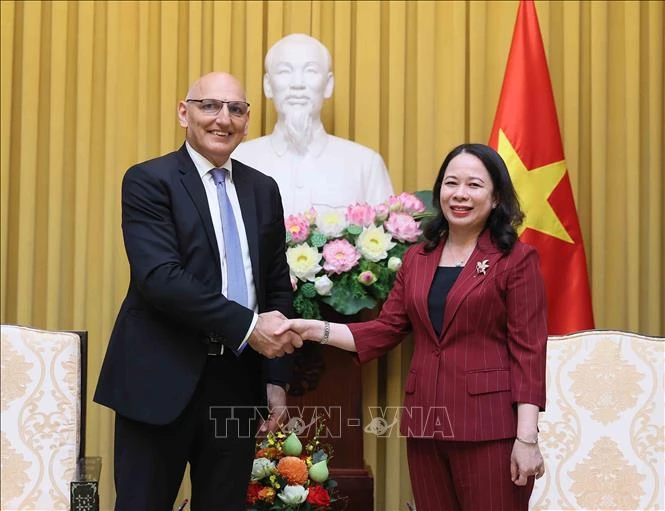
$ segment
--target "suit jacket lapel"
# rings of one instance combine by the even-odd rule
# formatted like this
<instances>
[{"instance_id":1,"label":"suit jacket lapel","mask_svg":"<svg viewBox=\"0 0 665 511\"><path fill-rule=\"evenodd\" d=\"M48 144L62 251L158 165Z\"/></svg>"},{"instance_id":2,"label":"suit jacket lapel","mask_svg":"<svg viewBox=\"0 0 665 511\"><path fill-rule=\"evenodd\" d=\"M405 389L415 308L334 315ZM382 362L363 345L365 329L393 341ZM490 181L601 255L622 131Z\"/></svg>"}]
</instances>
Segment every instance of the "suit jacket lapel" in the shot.
<instances>
[{"instance_id":1,"label":"suit jacket lapel","mask_svg":"<svg viewBox=\"0 0 665 511\"><path fill-rule=\"evenodd\" d=\"M233 159L233 179L240 206L249 249L255 288L256 288L258 297L261 283L259 281L260 276L259 265L259 232L255 196L252 183L249 172L244 172L244 164Z\"/></svg>"},{"instance_id":2,"label":"suit jacket lapel","mask_svg":"<svg viewBox=\"0 0 665 511\"><path fill-rule=\"evenodd\" d=\"M446 299L443 324L440 340L444 338L448 329L460 306L468 294L475 288L487 279L492 277L496 264L495 264L503 254L492 244L489 231L485 230L479 238L476 247L469 258L467 263L452 287ZM479 264L485 268L484 272L479 269Z\"/></svg>"},{"instance_id":3,"label":"suit jacket lapel","mask_svg":"<svg viewBox=\"0 0 665 511\"><path fill-rule=\"evenodd\" d=\"M200 176L186 149L184 144L177 153L180 164L179 170L182 175L181 180L184 186L191 198L200 217L212 251L216 258L217 268L221 268L220 256L210 213L210 209L206 193Z\"/></svg>"},{"instance_id":4,"label":"suit jacket lapel","mask_svg":"<svg viewBox=\"0 0 665 511\"><path fill-rule=\"evenodd\" d=\"M415 285L423 286L424 292L422 293L423 299L419 301L417 308L420 318L427 326L431 339L437 338L431 319L429 312L429 291L433 281L434 277L441 255L443 249L444 243L440 243L432 252L426 252L423 247L419 247L419 254L423 259L417 262L418 267L423 269L422 280Z\"/></svg>"}]
</instances>

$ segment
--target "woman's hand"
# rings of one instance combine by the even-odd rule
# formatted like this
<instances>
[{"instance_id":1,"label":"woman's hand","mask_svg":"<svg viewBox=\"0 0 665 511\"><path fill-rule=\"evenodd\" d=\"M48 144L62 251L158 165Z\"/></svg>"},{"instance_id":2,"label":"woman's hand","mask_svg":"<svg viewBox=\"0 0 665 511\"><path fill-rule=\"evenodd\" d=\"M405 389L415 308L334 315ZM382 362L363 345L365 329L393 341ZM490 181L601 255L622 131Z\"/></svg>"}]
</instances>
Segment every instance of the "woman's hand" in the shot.
<instances>
[{"instance_id":1,"label":"woman's hand","mask_svg":"<svg viewBox=\"0 0 665 511\"><path fill-rule=\"evenodd\" d=\"M274 333L276 336L280 335L290 330L296 333L304 340L313 340L318 341L323 337L324 325L322 321L301 319L289 319L282 322Z\"/></svg>"},{"instance_id":2,"label":"woman's hand","mask_svg":"<svg viewBox=\"0 0 665 511\"><path fill-rule=\"evenodd\" d=\"M343 349L348 351L355 352L356 348L353 336L347 325L338 323L330 323L326 321L306 319L292 319L288 320L284 320L275 331L274 335L278 336L290 330L298 335L304 340L308 340L313 341Z\"/></svg>"},{"instance_id":3,"label":"woman's hand","mask_svg":"<svg viewBox=\"0 0 665 511\"><path fill-rule=\"evenodd\" d=\"M533 444L524 443L516 439L514 443L511 455L511 479L515 485L522 486L526 485L528 477L533 476L537 479L543 476L545 470L543 458L537 443Z\"/></svg>"}]
</instances>

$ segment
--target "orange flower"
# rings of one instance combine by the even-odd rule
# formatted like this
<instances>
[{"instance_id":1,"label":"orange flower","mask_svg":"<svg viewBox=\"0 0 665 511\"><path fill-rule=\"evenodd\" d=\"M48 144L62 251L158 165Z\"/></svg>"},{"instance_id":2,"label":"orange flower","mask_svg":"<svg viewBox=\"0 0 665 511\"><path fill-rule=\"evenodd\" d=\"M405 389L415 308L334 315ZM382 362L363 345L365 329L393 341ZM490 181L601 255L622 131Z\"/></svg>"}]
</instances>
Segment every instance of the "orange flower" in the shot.
<instances>
[{"instance_id":1,"label":"orange flower","mask_svg":"<svg viewBox=\"0 0 665 511\"><path fill-rule=\"evenodd\" d=\"M291 456L287 456L280 460L277 466L277 470L282 477L290 484L295 485L303 485L308 479L308 470L305 462L299 458Z\"/></svg>"},{"instance_id":2,"label":"orange flower","mask_svg":"<svg viewBox=\"0 0 665 511\"><path fill-rule=\"evenodd\" d=\"M255 457L257 458L264 457L273 460L282 456L279 449L275 447L267 447L257 451Z\"/></svg>"},{"instance_id":3,"label":"orange flower","mask_svg":"<svg viewBox=\"0 0 665 511\"><path fill-rule=\"evenodd\" d=\"M261 484L255 482L251 482L248 487L246 497L246 503L250 505L255 504L259 497L261 490Z\"/></svg>"},{"instance_id":4,"label":"orange flower","mask_svg":"<svg viewBox=\"0 0 665 511\"><path fill-rule=\"evenodd\" d=\"M269 487L264 487L259 491L258 495L258 499L264 502L271 504L274 502L275 497L276 493L274 489Z\"/></svg>"}]
</instances>

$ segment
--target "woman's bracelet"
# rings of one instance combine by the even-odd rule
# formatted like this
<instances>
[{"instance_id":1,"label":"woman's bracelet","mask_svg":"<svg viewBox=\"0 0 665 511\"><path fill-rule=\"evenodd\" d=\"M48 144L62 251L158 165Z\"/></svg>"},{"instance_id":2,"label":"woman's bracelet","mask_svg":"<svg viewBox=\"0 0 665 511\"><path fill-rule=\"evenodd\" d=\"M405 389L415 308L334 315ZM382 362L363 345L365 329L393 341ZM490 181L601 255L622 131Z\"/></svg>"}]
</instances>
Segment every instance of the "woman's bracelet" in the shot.
<instances>
[{"instance_id":1,"label":"woman's bracelet","mask_svg":"<svg viewBox=\"0 0 665 511\"><path fill-rule=\"evenodd\" d=\"M323 336L319 342L322 346L323 345L327 344L329 340L330 328L330 324L328 321L324 321L324 332Z\"/></svg>"},{"instance_id":2,"label":"woman's bracelet","mask_svg":"<svg viewBox=\"0 0 665 511\"><path fill-rule=\"evenodd\" d=\"M528 445L537 445L538 443L538 438L536 437L537 438L533 441L528 441L519 437L520 436L516 436L516 440L520 442L521 443Z\"/></svg>"}]
</instances>

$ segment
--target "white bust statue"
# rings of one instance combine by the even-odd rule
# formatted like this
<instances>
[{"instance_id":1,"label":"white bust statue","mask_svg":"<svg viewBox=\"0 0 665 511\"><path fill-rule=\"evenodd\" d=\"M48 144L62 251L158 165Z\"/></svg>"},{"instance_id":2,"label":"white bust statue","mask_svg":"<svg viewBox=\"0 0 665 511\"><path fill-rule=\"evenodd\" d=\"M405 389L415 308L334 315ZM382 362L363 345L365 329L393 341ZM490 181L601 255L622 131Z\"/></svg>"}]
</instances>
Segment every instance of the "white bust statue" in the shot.
<instances>
[{"instance_id":1,"label":"white bust statue","mask_svg":"<svg viewBox=\"0 0 665 511\"><path fill-rule=\"evenodd\" d=\"M334 85L330 53L319 40L304 34L289 34L273 45L267 53L265 60L264 90L266 97L273 100L279 117L271 134L240 144L231 156L274 178L278 184L282 197L285 215L305 212L312 206L320 212L332 209L343 210L347 205L365 202L375 206L394 192L382 157L376 152L360 144L331 135L325 131L320 115L324 100L331 97Z\"/></svg>"}]
</instances>

